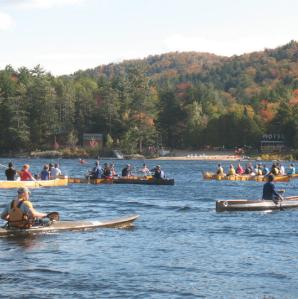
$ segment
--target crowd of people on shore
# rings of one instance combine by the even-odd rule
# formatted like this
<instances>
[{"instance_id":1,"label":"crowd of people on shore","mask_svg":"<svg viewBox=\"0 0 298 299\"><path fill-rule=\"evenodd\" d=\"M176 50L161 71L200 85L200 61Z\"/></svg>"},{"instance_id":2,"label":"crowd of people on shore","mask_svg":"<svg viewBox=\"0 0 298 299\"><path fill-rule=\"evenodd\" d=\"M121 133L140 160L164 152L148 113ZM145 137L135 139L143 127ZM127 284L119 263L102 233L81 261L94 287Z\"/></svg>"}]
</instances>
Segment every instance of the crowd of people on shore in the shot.
<instances>
[{"instance_id":1,"label":"crowd of people on shore","mask_svg":"<svg viewBox=\"0 0 298 299\"><path fill-rule=\"evenodd\" d=\"M229 169L225 173L224 169L221 164L218 164L217 167L216 174L224 176L240 175L263 176L267 176L271 174L275 176L280 175L288 175L288 176L296 174L296 170L293 163L292 163L286 168L279 162L274 162L269 169L265 164L259 163L258 162L255 166L251 163L247 163L245 167L243 167L239 162L238 164L236 168L235 168L233 164L230 164Z\"/></svg>"}]
</instances>

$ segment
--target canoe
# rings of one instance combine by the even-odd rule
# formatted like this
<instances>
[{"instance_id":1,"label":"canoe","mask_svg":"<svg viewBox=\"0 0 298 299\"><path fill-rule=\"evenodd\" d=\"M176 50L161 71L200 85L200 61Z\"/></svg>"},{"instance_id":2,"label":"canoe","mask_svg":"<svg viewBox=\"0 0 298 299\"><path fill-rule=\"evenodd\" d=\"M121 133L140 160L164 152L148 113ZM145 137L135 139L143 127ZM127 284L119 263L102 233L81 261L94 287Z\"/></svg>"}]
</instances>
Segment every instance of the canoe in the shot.
<instances>
[{"instance_id":1,"label":"canoe","mask_svg":"<svg viewBox=\"0 0 298 299\"><path fill-rule=\"evenodd\" d=\"M46 180L26 181L7 181L1 180L0 183L0 189L3 188L18 188L23 187L32 188L60 186L64 186L68 185L68 178L66 177L64 178L59 178L51 180Z\"/></svg>"},{"instance_id":2,"label":"canoe","mask_svg":"<svg viewBox=\"0 0 298 299\"><path fill-rule=\"evenodd\" d=\"M174 179L158 179L154 178L151 176L142 176L144 177L136 176L132 176L130 177L115 177L112 179L92 179L78 178L74 178L70 177L68 182L71 183L82 183L101 184L135 184L156 185L174 185Z\"/></svg>"},{"instance_id":3,"label":"canoe","mask_svg":"<svg viewBox=\"0 0 298 299\"><path fill-rule=\"evenodd\" d=\"M68 179L68 183L86 184L109 184L113 183L113 180L111 179L95 179L79 178L75 178L71 177Z\"/></svg>"},{"instance_id":4,"label":"canoe","mask_svg":"<svg viewBox=\"0 0 298 299\"><path fill-rule=\"evenodd\" d=\"M132 226L134 221L140 216L138 215L131 215L123 217L109 220L97 221L54 221L51 225L47 226L38 226L27 229L9 228L4 227L0 228L0 236L19 235L27 235L32 234L45 233L65 231L75 231L91 229L102 228L126 228Z\"/></svg>"},{"instance_id":5,"label":"canoe","mask_svg":"<svg viewBox=\"0 0 298 299\"><path fill-rule=\"evenodd\" d=\"M222 200L216 201L216 211L218 212L229 211L253 211L276 210L282 210L288 208L297 208L298 206L298 196L291 196L293 197L288 197L284 198L284 200L277 203L278 204L275 203L271 200L241 200L243 199L237 200Z\"/></svg>"},{"instance_id":6,"label":"canoe","mask_svg":"<svg viewBox=\"0 0 298 299\"><path fill-rule=\"evenodd\" d=\"M267 177L266 176L258 175L253 175L255 176L249 175L229 175L231 176L223 175L218 175L214 173L208 172L203 172L203 178L207 180L223 180L242 181L255 181L262 182L267 181ZM275 182L288 182L290 179L290 177L286 175L282 175L284 176L275 176L274 179Z\"/></svg>"},{"instance_id":7,"label":"canoe","mask_svg":"<svg viewBox=\"0 0 298 299\"><path fill-rule=\"evenodd\" d=\"M131 177L121 177L113 179L113 183L116 184L136 184L155 185L174 185L174 179L159 179L151 177L148 178L144 177L139 177L135 178Z\"/></svg>"}]
</instances>

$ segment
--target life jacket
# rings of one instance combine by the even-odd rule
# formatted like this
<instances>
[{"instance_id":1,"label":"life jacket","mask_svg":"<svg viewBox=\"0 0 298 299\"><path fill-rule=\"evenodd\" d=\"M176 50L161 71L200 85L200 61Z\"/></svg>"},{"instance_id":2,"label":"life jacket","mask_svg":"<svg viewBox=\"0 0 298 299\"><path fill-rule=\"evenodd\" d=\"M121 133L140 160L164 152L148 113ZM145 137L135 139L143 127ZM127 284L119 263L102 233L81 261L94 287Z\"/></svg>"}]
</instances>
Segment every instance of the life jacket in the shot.
<instances>
[{"instance_id":1,"label":"life jacket","mask_svg":"<svg viewBox=\"0 0 298 299\"><path fill-rule=\"evenodd\" d=\"M228 172L228 175L235 175L236 173L234 168L230 168Z\"/></svg>"},{"instance_id":2,"label":"life jacket","mask_svg":"<svg viewBox=\"0 0 298 299\"><path fill-rule=\"evenodd\" d=\"M21 209L21 205L24 204L28 206L30 208L32 208L32 204L31 203L27 201L28 202L20 201L17 205L15 200L12 200L10 207L9 213L9 218L8 222L9 226L20 228L30 228L32 225L32 219L29 219L28 215L24 214L22 210Z\"/></svg>"},{"instance_id":3,"label":"life jacket","mask_svg":"<svg viewBox=\"0 0 298 299\"><path fill-rule=\"evenodd\" d=\"M26 181L31 180L31 178L32 174L27 170L21 170L23 171L19 171L21 172L19 173L21 181Z\"/></svg>"}]
</instances>

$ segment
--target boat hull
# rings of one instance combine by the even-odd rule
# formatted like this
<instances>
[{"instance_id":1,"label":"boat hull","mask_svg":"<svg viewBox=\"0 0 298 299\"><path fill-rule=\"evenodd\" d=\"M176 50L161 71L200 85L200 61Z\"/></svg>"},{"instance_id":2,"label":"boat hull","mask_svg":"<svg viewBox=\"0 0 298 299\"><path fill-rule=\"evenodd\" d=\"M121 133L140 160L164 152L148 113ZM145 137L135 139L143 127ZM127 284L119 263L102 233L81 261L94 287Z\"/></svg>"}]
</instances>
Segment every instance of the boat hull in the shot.
<instances>
[{"instance_id":1,"label":"boat hull","mask_svg":"<svg viewBox=\"0 0 298 299\"><path fill-rule=\"evenodd\" d=\"M0 189L16 188L25 187L30 188L49 187L65 186L68 185L68 178L62 178L64 179L57 178L59 179L50 180L46 180L26 181L0 181Z\"/></svg>"},{"instance_id":2,"label":"boat hull","mask_svg":"<svg viewBox=\"0 0 298 299\"><path fill-rule=\"evenodd\" d=\"M252 181L263 182L267 181L267 176L261 176L241 175L229 175L231 176L223 175L219 175L212 173L208 172L204 172L203 174L203 178L207 180L223 180L242 181ZM288 182L290 179L290 177L286 175L282 176L276 176L274 177L274 181L279 182Z\"/></svg>"},{"instance_id":3,"label":"boat hull","mask_svg":"<svg viewBox=\"0 0 298 299\"><path fill-rule=\"evenodd\" d=\"M216 211L218 212L231 211L257 211L276 210L280 210L292 208L298 208L298 196L292 196L294 197L290 197L284 198L284 200L277 203L272 202L274 201L268 200L222 200L216 201Z\"/></svg>"},{"instance_id":4,"label":"boat hull","mask_svg":"<svg viewBox=\"0 0 298 299\"><path fill-rule=\"evenodd\" d=\"M69 183L82 183L101 184L134 184L155 185L174 185L174 179L158 179L151 177L116 177L118 178L108 179L93 179L73 178L69 178Z\"/></svg>"},{"instance_id":5,"label":"boat hull","mask_svg":"<svg viewBox=\"0 0 298 299\"><path fill-rule=\"evenodd\" d=\"M126 228L132 226L134 221L140 216L138 215L132 215L124 217L109 220L97 221L54 221L51 225L47 226L41 226L33 227L29 229L5 228L0 228L0 236L19 235L23 235L44 233L66 231L75 231L91 229L102 228Z\"/></svg>"}]
</instances>

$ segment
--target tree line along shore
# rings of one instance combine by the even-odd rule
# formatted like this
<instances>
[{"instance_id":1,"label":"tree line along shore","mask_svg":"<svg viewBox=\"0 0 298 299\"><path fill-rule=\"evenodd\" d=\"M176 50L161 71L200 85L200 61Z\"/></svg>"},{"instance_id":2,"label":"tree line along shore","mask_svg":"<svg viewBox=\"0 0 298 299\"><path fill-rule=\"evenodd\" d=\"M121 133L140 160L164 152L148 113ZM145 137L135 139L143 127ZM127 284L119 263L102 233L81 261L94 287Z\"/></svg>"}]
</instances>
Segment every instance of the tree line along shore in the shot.
<instances>
[{"instance_id":1,"label":"tree line along shore","mask_svg":"<svg viewBox=\"0 0 298 299\"><path fill-rule=\"evenodd\" d=\"M298 44L294 40L282 47L238 56L226 57L194 52L172 53L153 56L140 60L131 60L116 64L105 65L68 75L56 77L37 66L32 69L24 67L16 69L9 65L0 71L0 151L2 155L53 149L62 151L64 156L79 155L84 133L103 133L103 155L115 148L119 149L126 155L139 154L149 157L157 157L161 147L183 149L187 148L220 147L230 148L247 146L253 148L258 148L262 135L274 133L284 136L284 142L294 159L298 157L298 119ZM91 156L100 149L95 146L85 153Z\"/></svg>"}]
</instances>

